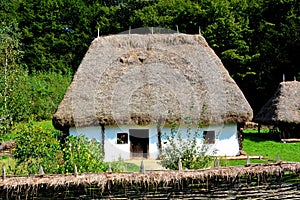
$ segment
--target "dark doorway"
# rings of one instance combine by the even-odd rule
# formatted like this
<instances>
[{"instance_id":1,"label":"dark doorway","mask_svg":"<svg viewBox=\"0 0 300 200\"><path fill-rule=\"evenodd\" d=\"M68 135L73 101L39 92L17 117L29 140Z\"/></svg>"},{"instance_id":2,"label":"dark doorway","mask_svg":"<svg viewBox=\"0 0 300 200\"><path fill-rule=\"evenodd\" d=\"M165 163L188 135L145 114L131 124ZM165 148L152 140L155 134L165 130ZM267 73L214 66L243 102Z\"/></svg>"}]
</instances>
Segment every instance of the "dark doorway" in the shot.
<instances>
[{"instance_id":1,"label":"dark doorway","mask_svg":"<svg viewBox=\"0 0 300 200\"><path fill-rule=\"evenodd\" d=\"M131 158L134 159L144 158L148 158L149 150L149 130L147 129L131 129L129 130L130 138L130 146Z\"/></svg>"}]
</instances>

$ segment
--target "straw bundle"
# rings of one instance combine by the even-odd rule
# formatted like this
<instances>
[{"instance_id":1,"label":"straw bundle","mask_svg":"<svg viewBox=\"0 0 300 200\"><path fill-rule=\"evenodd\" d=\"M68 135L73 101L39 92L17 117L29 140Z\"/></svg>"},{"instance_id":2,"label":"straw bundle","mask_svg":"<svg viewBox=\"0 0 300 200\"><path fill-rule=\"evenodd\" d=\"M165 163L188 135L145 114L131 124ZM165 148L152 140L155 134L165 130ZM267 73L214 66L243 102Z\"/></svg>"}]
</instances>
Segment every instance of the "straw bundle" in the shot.
<instances>
[{"instance_id":1,"label":"straw bundle","mask_svg":"<svg viewBox=\"0 0 300 200\"><path fill-rule=\"evenodd\" d=\"M173 171L149 171L145 173L89 173L81 174L77 176L71 175L51 175L24 177L14 177L8 178L0 182L0 188L3 190L8 190L21 191L30 188L36 188L42 186L45 188L67 188L81 185L95 187L103 191L111 185L118 185L122 186L131 185L141 185L139 184L157 186L161 184L166 187L175 185L179 185L185 182L194 183L207 183L208 180L218 180L230 182L233 182L240 178L247 177L261 177L261 181L266 180L268 176L275 174L279 175L286 173L292 173L300 175L300 163L278 163L276 164L255 165L248 167L239 166L237 167L227 167L195 170Z\"/></svg>"}]
</instances>

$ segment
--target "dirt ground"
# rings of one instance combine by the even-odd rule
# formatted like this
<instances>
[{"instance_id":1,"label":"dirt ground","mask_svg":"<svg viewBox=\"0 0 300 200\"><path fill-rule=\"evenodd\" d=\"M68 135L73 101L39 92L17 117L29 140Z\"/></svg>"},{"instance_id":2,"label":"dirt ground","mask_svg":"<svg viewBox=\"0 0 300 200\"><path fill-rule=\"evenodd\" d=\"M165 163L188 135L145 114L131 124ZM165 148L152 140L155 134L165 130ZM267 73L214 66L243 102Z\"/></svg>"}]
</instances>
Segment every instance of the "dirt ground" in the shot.
<instances>
[{"instance_id":1,"label":"dirt ground","mask_svg":"<svg viewBox=\"0 0 300 200\"><path fill-rule=\"evenodd\" d=\"M160 160L149 159L143 160L139 159L141 160L125 160L125 162L130 163L136 164L136 165L140 166L142 161L143 161L146 172L148 170L165 170L165 168L160 164Z\"/></svg>"}]
</instances>

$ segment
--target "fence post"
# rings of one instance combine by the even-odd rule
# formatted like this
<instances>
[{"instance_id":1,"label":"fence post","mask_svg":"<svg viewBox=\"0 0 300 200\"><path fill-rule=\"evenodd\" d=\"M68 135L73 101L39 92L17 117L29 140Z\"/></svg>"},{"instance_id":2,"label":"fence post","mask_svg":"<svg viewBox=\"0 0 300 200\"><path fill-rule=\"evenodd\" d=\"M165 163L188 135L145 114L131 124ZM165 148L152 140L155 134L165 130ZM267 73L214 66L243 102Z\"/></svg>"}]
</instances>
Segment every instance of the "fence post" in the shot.
<instances>
[{"instance_id":1,"label":"fence post","mask_svg":"<svg viewBox=\"0 0 300 200\"><path fill-rule=\"evenodd\" d=\"M74 166L74 174L76 178L78 174L76 163Z\"/></svg>"},{"instance_id":2,"label":"fence post","mask_svg":"<svg viewBox=\"0 0 300 200\"><path fill-rule=\"evenodd\" d=\"M178 170L181 171L182 171L182 163L181 158L179 158L178 163Z\"/></svg>"},{"instance_id":3,"label":"fence post","mask_svg":"<svg viewBox=\"0 0 300 200\"><path fill-rule=\"evenodd\" d=\"M276 163L280 163L280 158L279 154L277 154L276 159Z\"/></svg>"},{"instance_id":4,"label":"fence post","mask_svg":"<svg viewBox=\"0 0 300 200\"><path fill-rule=\"evenodd\" d=\"M112 173L112 170L110 162L108 165L108 172L111 173Z\"/></svg>"},{"instance_id":5,"label":"fence post","mask_svg":"<svg viewBox=\"0 0 300 200\"><path fill-rule=\"evenodd\" d=\"M5 180L6 178L6 169L4 165L2 167L2 179Z\"/></svg>"},{"instance_id":6,"label":"fence post","mask_svg":"<svg viewBox=\"0 0 300 200\"><path fill-rule=\"evenodd\" d=\"M42 175L40 176L44 175L44 171L42 165L40 165L39 171L39 175Z\"/></svg>"},{"instance_id":7,"label":"fence post","mask_svg":"<svg viewBox=\"0 0 300 200\"><path fill-rule=\"evenodd\" d=\"M219 161L217 157L215 157L214 162L214 167L219 167Z\"/></svg>"},{"instance_id":8,"label":"fence post","mask_svg":"<svg viewBox=\"0 0 300 200\"><path fill-rule=\"evenodd\" d=\"M247 155L246 166L250 166L251 164L249 155L248 157Z\"/></svg>"},{"instance_id":9,"label":"fence post","mask_svg":"<svg viewBox=\"0 0 300 200\"><path fill-rule=\"evenodd\" d=\"M145 169L143 159L141 162L140 169L140 173L145 173Z\"/></svg>"}]
</instances>

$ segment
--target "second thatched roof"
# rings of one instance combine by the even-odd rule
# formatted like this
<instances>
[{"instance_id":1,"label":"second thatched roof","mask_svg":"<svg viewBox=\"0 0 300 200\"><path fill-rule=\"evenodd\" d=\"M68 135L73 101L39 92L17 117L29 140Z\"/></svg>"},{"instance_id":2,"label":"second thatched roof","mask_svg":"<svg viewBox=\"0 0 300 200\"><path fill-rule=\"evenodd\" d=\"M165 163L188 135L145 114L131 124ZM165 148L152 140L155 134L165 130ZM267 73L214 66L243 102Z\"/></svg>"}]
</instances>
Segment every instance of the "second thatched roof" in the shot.
<instances>
[{"instance_id":1,"label":"second thatched roof","mask_svg":"<svg viewBox=\"0 0 300 200\"><path fill-rule=\"evenodd\" d=\"M276 92L273 97L269 99L267 103L263 106L257 115L255 116L254 121L259 122L265 124L277 124L281 123L300 124L300 82L296 81L289 81L287 82L281 82Z\"/></svg>"},{"instance_id":2,"label":"second thatched roof","mask_svg":"<svg viewBox=\"0 0 300 200\"><path fill-rule=\"evenodd\" d=\"M53 124L57 129L66 130L70 127L119 124L135 124L168 123L174 120L180 120L188 118L195 122L216 123L244 122L252 119L252 110L240 89L232 79L220 60L201 35L172 34L150 34L146 35L128 34L126 35L114 35L96 38L91 45L76 73L73 80L55 114L53 118Z\"/></svg>"}]
</instances>

